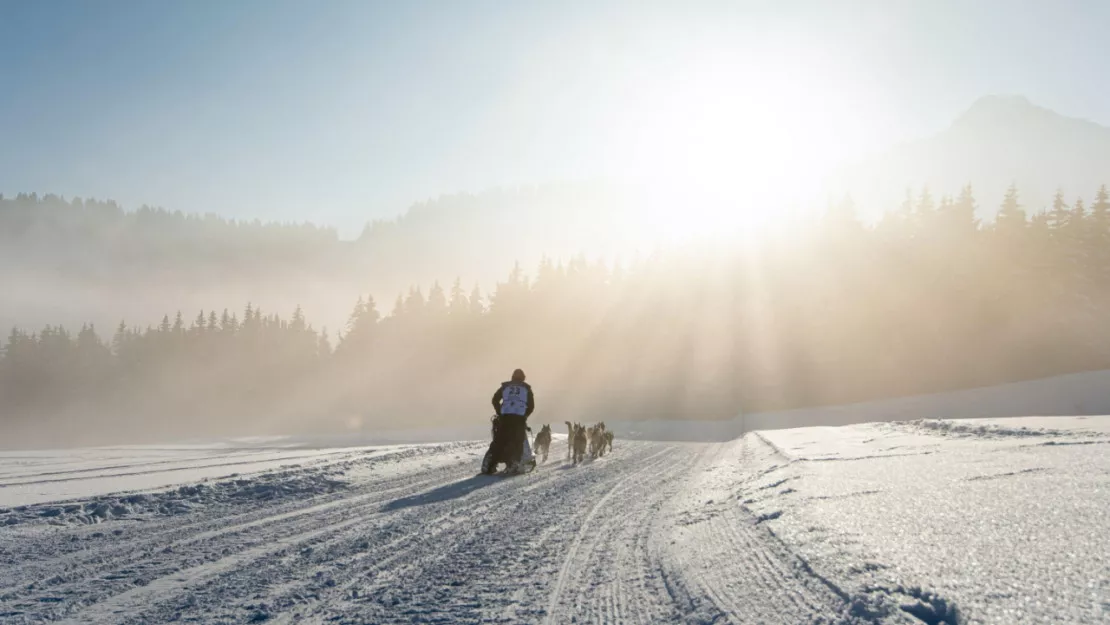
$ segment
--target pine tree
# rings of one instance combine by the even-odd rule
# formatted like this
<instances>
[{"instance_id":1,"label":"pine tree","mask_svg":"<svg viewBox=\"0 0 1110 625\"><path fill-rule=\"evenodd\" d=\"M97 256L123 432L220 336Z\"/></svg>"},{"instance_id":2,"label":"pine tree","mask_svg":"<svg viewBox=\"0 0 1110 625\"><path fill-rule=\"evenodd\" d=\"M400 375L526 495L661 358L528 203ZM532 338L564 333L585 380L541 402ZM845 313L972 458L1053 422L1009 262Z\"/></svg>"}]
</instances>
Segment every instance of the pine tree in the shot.
<instances>
[{"instance_id":1,"label":"pine tree","mask_svg":"<svg viewBox=\"0 0 1110 625\"><path fill-rule=\"evenodd\" d=\"M434 319L441 319L446 317L447 313L447 301L444 291L437 280L430 291L425 306L428 317Z\"/></svg>"},{"instance_id":2,"label":"pine tree","mask_svg":"<svg viewBox=\"0 0 1110 625\"><path fill-rule=\"evenodd\" d=\"M289 328L292 332L299 333L303 333L308 329L303 311L300 305L297 305L290 321Z\"/></svg>"},{"instance_id":3,"label":"pine tree","mask_svg":"<svg viewBox=\"0 0 1110 625\"><path fill-rule=\"evenodd\" d=\"M1088 274L1095 283L1104 286L1110 284L1110 193L1105 185L1101 185L1097 193L1095 201L1090 208L1090 214L1086 222L1084 244L1088 266Z\"/></svg>"},{"instance_id":4,"label":"pine tree","mask_svg":"<svg viewBox=\"0 0 1110 625\"><path fill-rule=\"evenodd\" d=\"M356 331L366 313L367 307L364 297L360 295L351 314L349 315L346 328L348 333Z\"/></svg>"},{"instance_id":5,"label":"pine tree","mask_svg":"<svg viewBox=\"0 0 1110 625\"><path fill-rule=\"evenodd\" d=\"M84 351L93 351L101 347L102 344L96 332L94 324L83 324L82 328L77 337L77 349Z\"/></svg>"},{"instance_id":6,"label":"pine tree","mask_svg":"<svg viewBox=\"0 0 1110 625\"><path fill-rule=\"evenodd\" d=\"M112 349L115 356L120 357L125 351L129 336L128 328L125 321L121 320L112 339Z\"/></svg>"},{"instance_id":7,"label":"pine tree","mask_svg":"<svg viewBox=\"0 0 1110 625\"><path fill-rule=\"evenodd\" d=\"M912 190L907 188L902 202L896 209L884 212L876 228L883 233L882 239L891 242L896 242L913 237L913 229L915 222L915 205Z\"/></svg>"},{"instance_id":8,"label":"pine tree","mask_svg":"<svg viewBox=\"0 0 1110 625\"><path fill-rule=\"evenodd\" d=\"M936 215L936 208L932 194L927 187L923 187L918 199L913 210L913 227L918 232L927 231L933 227Z\"/></svg>"},{"instance_id":9,"label":"pine tree","mask_svg":"<svg viewBox=\"0 0 1110 625\"><path fill-rule=\"evenodd\" d=\"M492 312L503 313L510 315L518 314L529 290L528 279L524 275L519 262L515 262L506 282L497 284L493 293L490 298L490 308ZM583 275L588 271L588 265L582 256L581 261Z\"/></svg>"},{"instance_id":10,"label":"pine tree","mask_svg":"<svg viewBox=\"0 0 1110 625\"><path fill-rule=\"evenodd\" d=\"M1053 200L1052 207L1048 213L1049 221L1049 226L1055 236L1059 235L1062 231L1066 230L1070 219L1070 213L1069 208L1064 198L1062 190L1058 189Z\"/></svg>"},{"instance_id":11,"label":"pine tree","mask_svg":"<svg viewBox=\"0 0 1110 625\"><path fill-rule=\"evenodd\" d=\"M190 333L196 335L201 335L205 333L207 329L207 324L206 317L202 309L194 320L190 329Z\"/></svg>"},{"instance_id":12,"label":"pine tree","mask_svg":"<svg viewBox=\"0 0 1110 625\"><path fill-rule=\"evenodd\" d=\"M376 306L376 303L373 297L368 295L364 306L363 323L368 325L368 327L373 328L380 321L381 316Z\"/></svg>"},{"instance_id":13,"label":"pine tree","mask_svg":"<svg viewBox=\"0 0 1110 625\"><path fill-rule=\"evenodd\" d=\"M1087 213L1082 198L1078 198L1073 207L1068 213L1067 220L1060 233L1063 247L1061 253L1065 263L1066 279L1073 281L1072 288L1076 297L1081 299L1089 288L1088 281L1093 281L1093 277L1087 269L1089 265L1084 241L1087 236Z\"/></svg>"},{"instance_id":14,"label":"pine tree","mask_svg":"<svg viewBox=\"0 0 1110 625\"><path fill-rule=\"evenodd\" d=\"M328 332L325 326L320 333L318 338L316 354L318 359L325 359L332 354L332 347L328 336Z\"/></svg>"},{"instance_id":15,"label":"pine tree","mask_svg":"<svg viewBox=\"0 0 1110 625\"><path fill-rule=\"evenodd\" d=\"M411 318L423 318L426 308L426 301L419 287L411 287L404 303L404 313Z\"/></svg>"},{"instance_id":16,"label":"pine tree","mask_svg":"<svg viewBox=\"0 0 1110 625\"><path fill-rule=\"evenodd\" d=\"M259 330L261 325L260 321L261 309L255 309L249 302L244 311L244 316L240 325L240 329L244 335L248 335L253 336Z\"/></svg>"},{"instance_id":17,"label":"pine tree","mask_svg":"<svg viewBox=\"0 0 1110 625\"><path fill-rule=\"evenodd\" d=\"M951 238L965 239L976 232L979 226L979 221L975 214L977 209L972 187L969 183L963 187L958 197L953 201L949 198L948 202L938 210L944 232Z\"/></svg>"},{"instance_id":18,"label":"pine tree","mask_svg":"<svg viewBox=\"0 0 1110 625\"><path fill-rule=\"evenodd\" d=\"M475 317L481 317L485 312L485 307L483 304L483 297L480 289L478 285L475 285L469 298L470 314Z\"/></svg>"},{"instance_id":19,"label":"pine tree","mask_svg":"<svg viewBox=\"0 0 1110 625\"><path fill-rule=\"evenodd\" d=\"M461 279L457 277L452 287L450 296L449 313L453 318L460 318L465 315L469 307L469 302L465 293L461 286Z\"/></svg>"},{"instance_id":20,"label":"pine tree","mask_svg":"<svg viewBox=\"0 0 1110 625\"><path fill-rule=\"evenodd\" d=\"M377 326L380 319L380 315L376 308L376 303L371 295L364 299L361 295L348 318L347 327L347 332L339 337L337 351L351 352L352 350L363 354L372 345L377 333Z\"/></svg>"},{"instance_id":21,"label":"pine tree","mask_svg":"<svg viewBox=\"0 0 1110 625\"><path fill-rule=\"evenodd\" d=\"M1011 185L1007 190L1002 204L996 218L995 227L995 232L1005 240L1016 242L1027 227L1026 214L1020 205L1016 185Z\"/></svg>"}]
</instances>

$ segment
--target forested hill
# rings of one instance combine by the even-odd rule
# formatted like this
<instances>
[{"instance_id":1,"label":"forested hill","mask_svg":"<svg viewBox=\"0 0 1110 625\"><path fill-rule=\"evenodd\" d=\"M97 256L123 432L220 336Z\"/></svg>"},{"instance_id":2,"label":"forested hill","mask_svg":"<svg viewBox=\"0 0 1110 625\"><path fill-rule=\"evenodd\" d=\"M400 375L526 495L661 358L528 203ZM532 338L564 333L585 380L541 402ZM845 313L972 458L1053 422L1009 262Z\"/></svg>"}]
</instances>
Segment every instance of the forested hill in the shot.
<instances>
[{"instance_id":1,"label":"forested hill","mask_svg":"<svg viewBox=\"0 0 1110 625\"><path fill-rule=\"evenodd\" d=\"M31 327L46 323L78 323L96 319L102 326L124 317L138 322L157 322L168 302L183 310L212 308L230 301L252 301L269 309L289 311L299 304L317 319L333 325L341 321L358 293L370 292L383 299L408 290L411 286L461 278L469 288L478 282L488 286L515 262L534 267L544 254L568 258L577 253L596 255L612 252L623 231L631 238L633 228L616 229L615 224L626 221L599 186L566 185L460 194L419 203L397 219L371 222L356 240L342 240L332 228L306 223L261 223L147 207L129 211L112 201L29 194L0 198L0 285L6 304L0 315L0 324Z\"/></svg>"}]
</instances>

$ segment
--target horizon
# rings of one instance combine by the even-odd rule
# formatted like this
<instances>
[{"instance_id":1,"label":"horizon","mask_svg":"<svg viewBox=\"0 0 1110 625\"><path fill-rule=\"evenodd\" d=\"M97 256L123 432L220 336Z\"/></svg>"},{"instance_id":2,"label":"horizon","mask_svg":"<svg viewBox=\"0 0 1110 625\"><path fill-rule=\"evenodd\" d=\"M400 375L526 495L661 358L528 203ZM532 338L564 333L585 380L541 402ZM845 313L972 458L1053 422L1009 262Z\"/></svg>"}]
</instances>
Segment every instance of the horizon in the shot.
<instances>
[{"instance_id":1,"label":"horizon","mask_svg":"<svg viewBox=\"0 0 1110 625\"><path fill-rule=\"evenodd\" d=\"M0 187L7 194L29 192L114 199L130 211L142 205L249 221L308 222L334 227L347 240L372 221L395 218L425 199L491 189L598 180L675 188L696 186L708 197L731 197L741 185L746 202L757 205L786 180L800 180L811 197L829 170L896 144L938 133L982 96L1014 94L1066 116L1108 124L1110 111L1094 88L1068 79L1102 48L1092 14L1109 10L1091 2L993 11L987 2L970 8L951 3L892 8L861 2L832 8L809 2L783 7L702 3L681 10L656 4L572 3L559 6L419 3L398 7L339 2L308 10L291 3L250 2L189 4L164 9L123 1L72 10L33 4L8 10L12 32L0 72L20 87L0 109L0 130L17 149L0 159ZM1064 49L1028 51L1027 45L1053 24L1075 35Z\"/></svg>"},{"instance_id":2,"label":"horizon","mask_svg":"<svg viewBox=\"0 0 1110 625\"><path fill-rule=\"evenodd\" d=\"M478 198L501 194L512 194L549 189L567 189L595 187L622 194L619 199L629 205L648 207L656 211L665 210L670 197L653 197L652 192L664 189L674 192L690 194L690 190L666 185L652 187L649 182L633 186L605 179L526 182L462 190L414 199L397 214L370 218L357 227L343 228L339 222L298 217L235 216L211 211L189 211L157 203L129 206L112 197L72 196L48 190L19 190L13 193L0 189L0 199L14 199L24 196L35 196L41 199L54 196L68 202L74 200L115 203L124 212L130 214L146 209L177 213L192 217L215 216L233 223L272 225L306 225L335 232L339 241L359 241L374 225L396 223L414 209L431 204L465 198ZM938 133L912 137L881 149L877 155L891 154L901 147L923 144L942 135L943 131L951 129L967 115L983 105L998 105L1013 102L1030 111L1044 111L1063 121L1089 123L1110 131L1110 127L1090 119L1065 115L1044 106L1021 94L986 94L977 98L954 118ZM810 197L793 207L814 218L846 199L852 201L863 220L873 222L895 208L893 204L883 207L861 206L853 189L841 190L840 194L824 187L825 197ZM926 190L939 197L954 196L963 186L938 189L923 182L920 187L906 186L907 191L915 192ZM999 196L977 197L981 210L993 211L993 201L1002 199L1002 193L994 193ZM1022 207L1034 213L1048 210L1047 197L1039 197L1040 205L1023 203ZM771 224L771 220L756 220L748 222L731 222L729 226L753 226L759 229ZM1068 194L1081 199L1092 197L1096 188ZM683 236L706 236L704 232L682 232ZM711 202L715 199L704 194L697 197ZM968 179L964 184L979 187L975 181ZM1026 190L1015 181L1019 194ZM849 165L859 165L865 161L856 161Z\"/></svg>"}]
</instances>

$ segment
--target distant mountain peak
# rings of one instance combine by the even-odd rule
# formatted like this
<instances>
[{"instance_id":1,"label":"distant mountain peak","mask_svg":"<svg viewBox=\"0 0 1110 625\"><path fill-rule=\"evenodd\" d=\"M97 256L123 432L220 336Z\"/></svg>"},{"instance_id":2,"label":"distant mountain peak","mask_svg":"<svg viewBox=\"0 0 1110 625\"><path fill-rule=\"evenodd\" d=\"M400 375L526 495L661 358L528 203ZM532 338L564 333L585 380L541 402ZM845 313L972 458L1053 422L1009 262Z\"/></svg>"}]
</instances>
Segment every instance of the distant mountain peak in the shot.
<instances>
[{"instance_id":1,"label":"distant mountain peak","mask_svg":"<svg viewBox=\"0 0 1110 625\"><path fill-rule=\"evenodd\" d=\"M979 109L994 110L1036 110L1042 108L1033 104L1026 96L1017 94L989 94L981 97L972 104L971 110Z\"/></svg>"},{"instance_id":2,"label":"distant mountain peak","mask_svg":"<svg viewBox=\"0 0 1110 625\"><path fill-rule=\"evenodd\" d=\"M971 107L955 120L953 126L976 126L1002 124L1024 123L1051 118L1064 119L1064 117L1048 109L1036 105L1023 95L987 95L974 102Z\"/></svg>"}]
</instances>

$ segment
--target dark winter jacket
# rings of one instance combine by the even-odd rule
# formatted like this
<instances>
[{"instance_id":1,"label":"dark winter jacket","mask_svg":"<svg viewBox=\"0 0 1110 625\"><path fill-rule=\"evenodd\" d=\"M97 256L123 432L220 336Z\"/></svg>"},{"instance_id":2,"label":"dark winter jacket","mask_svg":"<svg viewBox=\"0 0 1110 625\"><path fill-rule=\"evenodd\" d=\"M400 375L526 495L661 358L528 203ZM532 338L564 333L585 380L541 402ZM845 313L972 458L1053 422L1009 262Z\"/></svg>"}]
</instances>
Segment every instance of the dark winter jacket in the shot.
<instances>
[{"instance_id":1,"label":"dark winter jacket","mask_svg":"<svg viewBox=\"0 0 1110 625\"><path fill-rule=\"evenodd\" d=\"M507 414L527 417L531 415L535 407L534 394L529 384L522 382L510 382L503 382L493 396L492 403L497 415Z\"/></svg>"}]
</instances>

